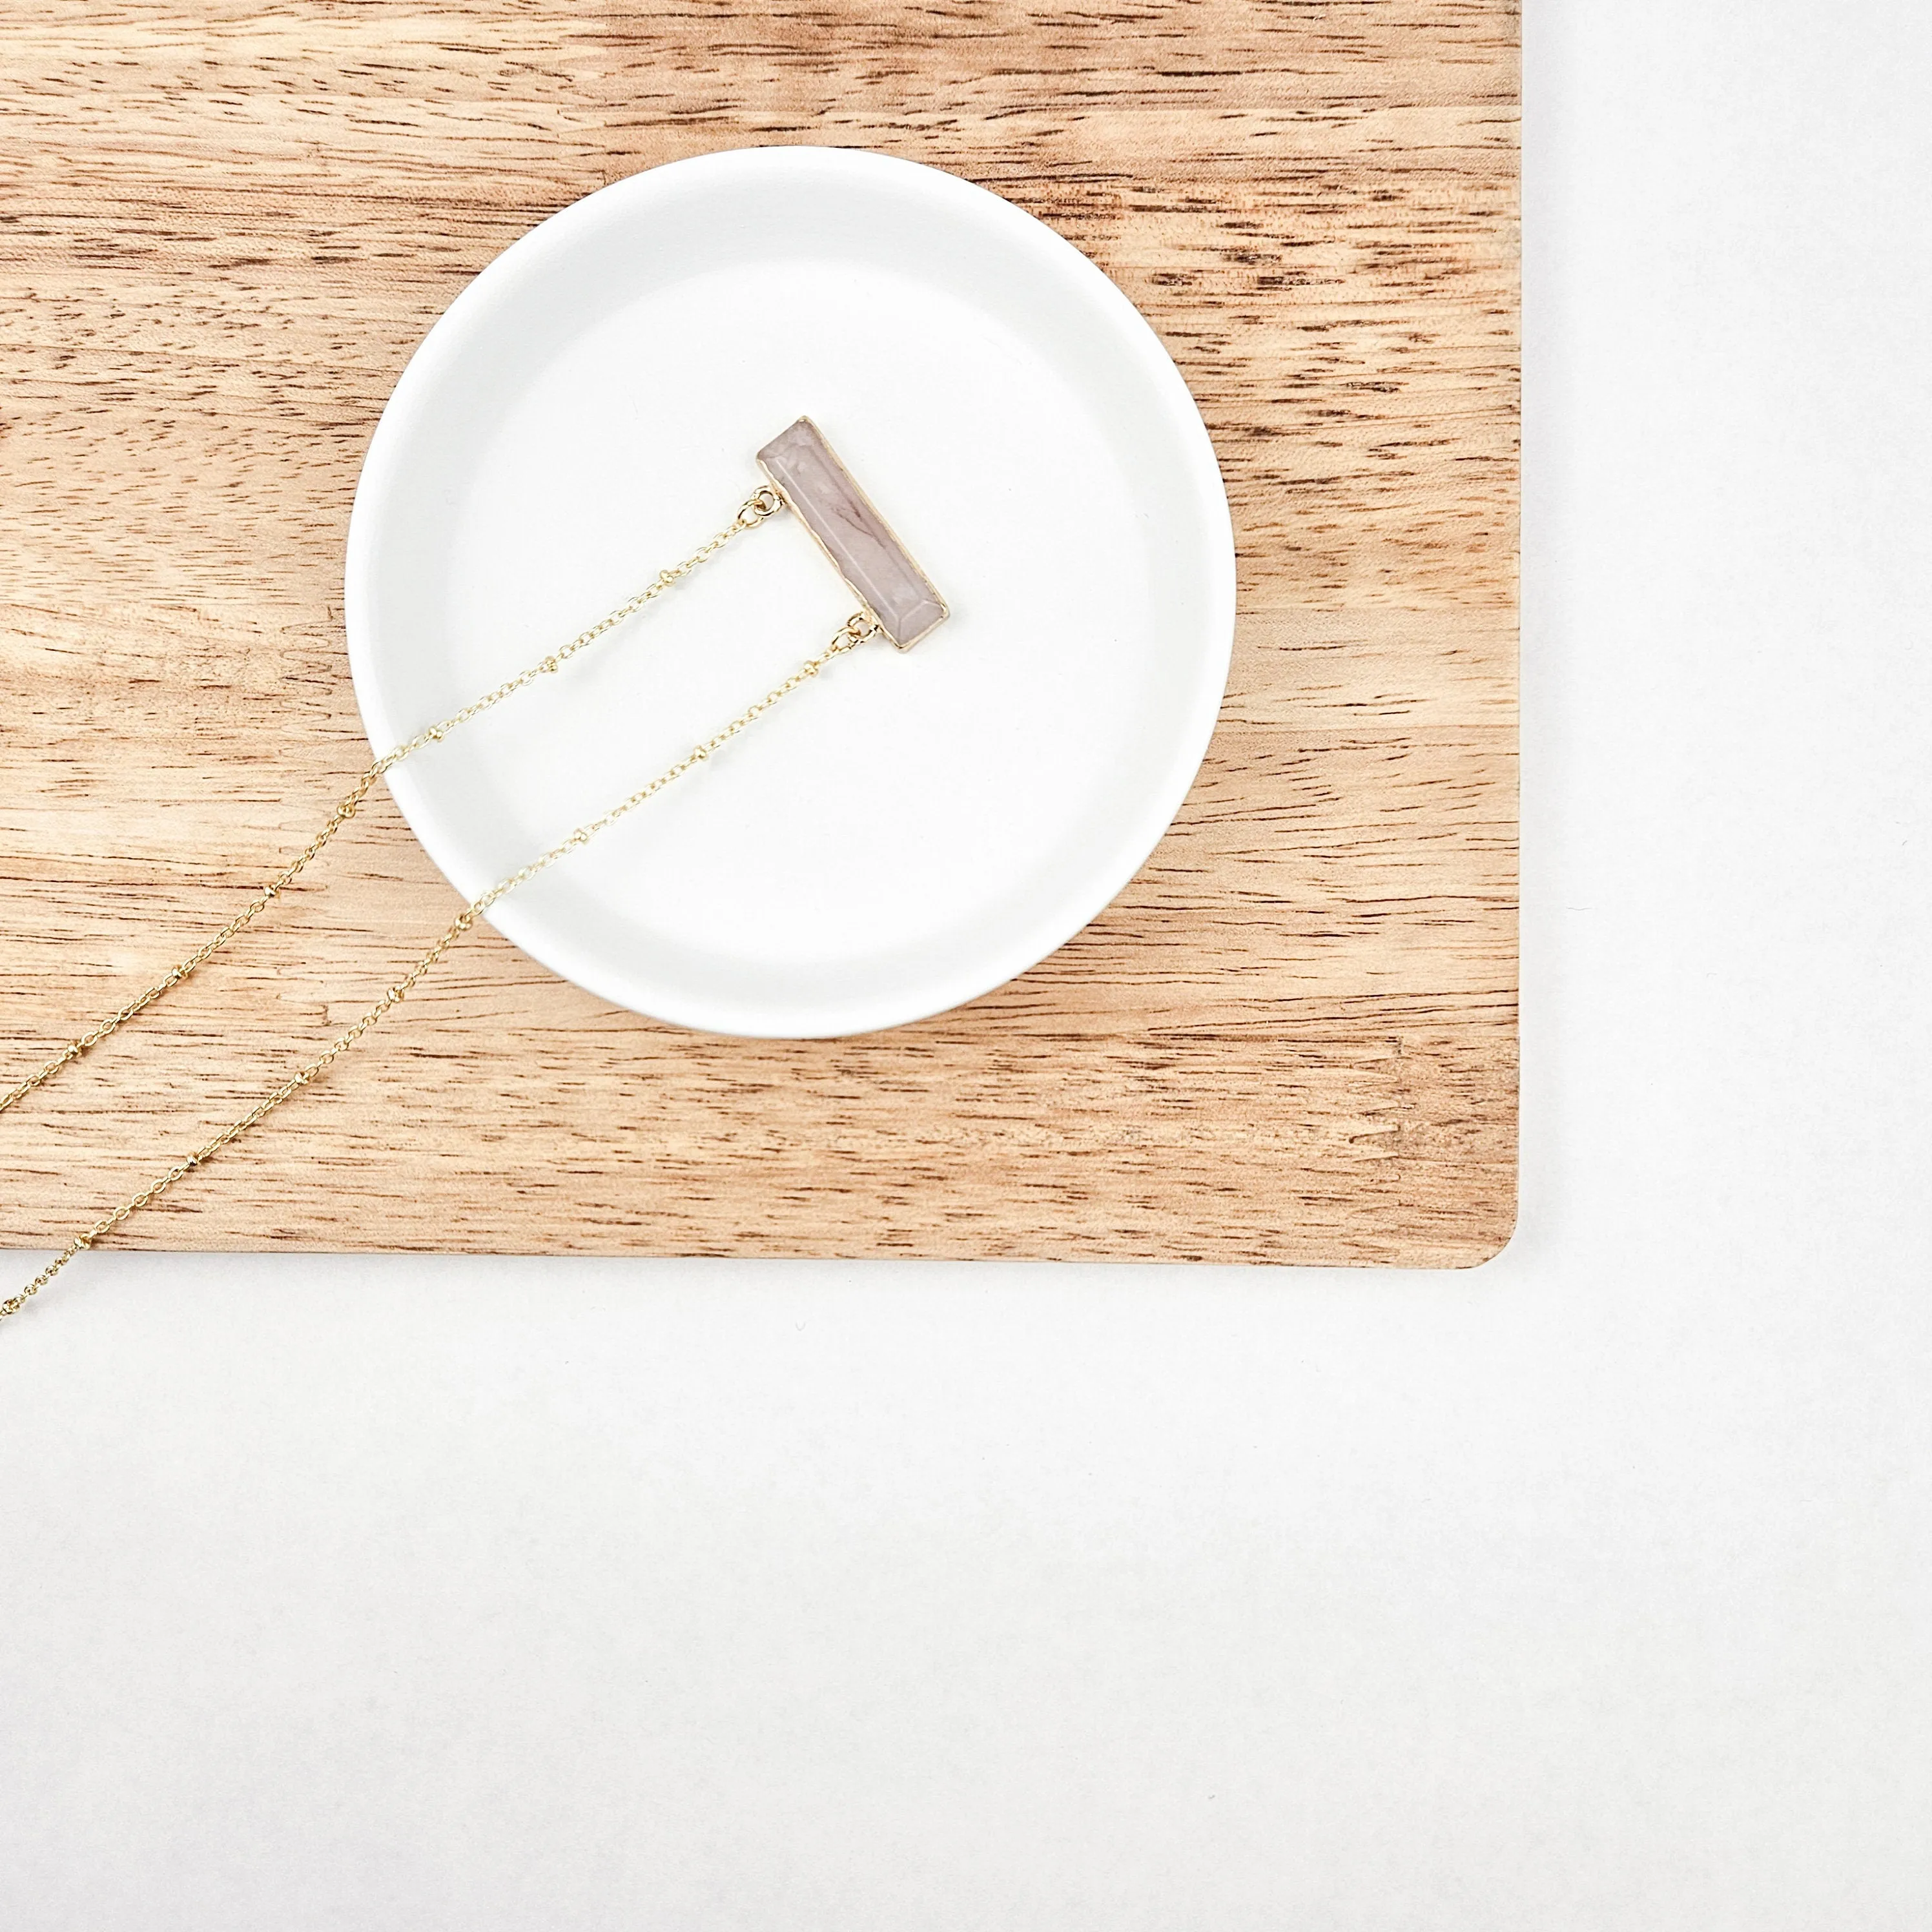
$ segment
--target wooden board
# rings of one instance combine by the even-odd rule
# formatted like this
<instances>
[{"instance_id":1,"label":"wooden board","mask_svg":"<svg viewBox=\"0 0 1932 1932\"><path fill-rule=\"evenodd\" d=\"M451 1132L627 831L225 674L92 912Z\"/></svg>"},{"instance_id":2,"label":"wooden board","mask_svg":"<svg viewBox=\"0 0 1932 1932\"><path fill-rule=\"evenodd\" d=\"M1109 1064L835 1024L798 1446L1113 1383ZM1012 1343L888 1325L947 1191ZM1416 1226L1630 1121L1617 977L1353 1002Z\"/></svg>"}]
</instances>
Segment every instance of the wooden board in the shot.
<instances>
[{"instance_id":1,"label":"wooden board","mask_svg":"<svg viewBox=\"0 0 1932 1932\"><path fill-rule=\"evenodd\" d=\"M538 219L618 176L698 151L794 140L872 146L945 166L1011 196L1088 251L1155 322L1202 402L1235 507L1243 613L1231 689L1208 764L1172 833L1123 897L1060 954L973 1006L894 1033L833 1042L752 1042L684 1034L601 1005L483 932L332 1076L117 1238L152 1246L1101 1258L1447 1264L1486 1257L1513 1225L1516 1103L1516 17L1508 0L1144 0L1091 10L842 0L606 9L566 3L21 5L4 34L0 543L0 1076L10 1078L199 941L300 844L365 759L338 626L344 528L366 439L409 352L469 277ZM454 900L383 799L273 918L84 1066L0 1119L0 1241L52 1246L244 1106L368 1000L446 921Z\"/></svg>"}]
</instances>

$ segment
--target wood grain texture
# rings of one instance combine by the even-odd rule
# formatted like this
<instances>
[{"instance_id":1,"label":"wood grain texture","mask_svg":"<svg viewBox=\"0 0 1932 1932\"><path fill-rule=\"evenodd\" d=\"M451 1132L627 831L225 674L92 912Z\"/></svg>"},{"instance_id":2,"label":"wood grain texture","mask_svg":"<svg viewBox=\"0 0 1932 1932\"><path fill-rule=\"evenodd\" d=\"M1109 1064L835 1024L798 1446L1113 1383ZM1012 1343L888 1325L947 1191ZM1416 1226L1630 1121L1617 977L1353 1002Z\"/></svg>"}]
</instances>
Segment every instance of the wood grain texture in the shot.
<instances>
[{"instance_id":1,"label":"wood grain texture","mask_svg":"<svg viewBox=\"0 0 1932 1932\"><path fill-rule=\"evenodd\" d=\"M1492 1253L1514 1222L1516 1118L1516 21L1510 0L1161 0L1088 10L856 0L598 8L552 1L128 4L16 8L3 39L0 541L0 1084L196 944L303 841L365 759L338 628L344 530L366 439L410 351L470 275L540 218L610 180L682 154L773 140L867 146L940 165L998 190L1055 226L1104 266L1157 326L1202 404L1234 505L1243 611L1230 693L1208 763L1172 834L1120 899L1057 956L972 1006L894 1033L831 1042L751 1042L683 1034L601 1005L483 932L328 1080L126 1229L135 1246L719 1254L1076 1257L1456 1265ZM0 1120L0 1241L52 1246L246 1105L355 1012L447 921L455 902L384 800L261 928L83 1066Z\"/></svg>"}]
</instances>

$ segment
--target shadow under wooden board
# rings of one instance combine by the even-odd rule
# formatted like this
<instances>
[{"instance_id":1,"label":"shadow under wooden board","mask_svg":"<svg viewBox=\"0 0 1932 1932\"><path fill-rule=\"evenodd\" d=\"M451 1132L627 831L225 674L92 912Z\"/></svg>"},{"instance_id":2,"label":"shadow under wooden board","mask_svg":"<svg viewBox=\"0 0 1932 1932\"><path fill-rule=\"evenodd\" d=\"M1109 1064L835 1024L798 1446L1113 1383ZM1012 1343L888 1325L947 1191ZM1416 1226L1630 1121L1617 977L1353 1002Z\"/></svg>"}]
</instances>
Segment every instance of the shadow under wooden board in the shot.
<instances>
[{"instance_id":1,"label":"shadow under wooden board","mask_svg":"<svg viewBox=\"0 0 1932 1932\"><path fill-rule=\"evenodd\" d=\"M5 34L7 224L0 232L4 642L0 644L0 1084L6 1084L197 944L302 843L365 759L339 628L344 529L367 437L410 350L469 277L538 220L608 181L683 154L770 141L866 146L943 166L997 190L1054 226L1105 267L1156 325L1201 402L1236 517L1241 614L1231 686L1208 760L1172 832L1122 897L1060 953L973 1006L892 1033L837 1041L758 1042L681 1033L601 1004L479 930L356 1054L116 1238L140 1246L817 1256L1040 1256L1432 1265L1474 1263L1506 1240L1515 1212L1516 936L1517 70L1516 8L1494 0L1171 0L1094 12L864 4L594 10L575 4L164 6L23 9ZM447 921L455 901L384 798L270 918L152 1013L0 1120L0 1242L56 1245L252 1102L356 1013Z\"/></svg>"}]
</instances>

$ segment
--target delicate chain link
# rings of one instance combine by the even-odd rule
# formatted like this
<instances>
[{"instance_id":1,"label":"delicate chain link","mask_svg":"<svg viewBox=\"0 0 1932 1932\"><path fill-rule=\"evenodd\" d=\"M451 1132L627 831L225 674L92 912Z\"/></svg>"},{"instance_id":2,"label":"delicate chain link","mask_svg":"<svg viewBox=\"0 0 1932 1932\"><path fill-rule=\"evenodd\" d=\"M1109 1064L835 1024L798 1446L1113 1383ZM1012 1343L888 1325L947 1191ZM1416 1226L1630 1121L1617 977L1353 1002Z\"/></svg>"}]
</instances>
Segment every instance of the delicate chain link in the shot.
<instances>
[{"instance_id":1,"label":"delicate chain link","mask_svg":"<svg viewBox=\"0 0 1932 1932\"><path fill-rule=\"evenodd\" d=\"M374 1005L319 1054L214 1138L77 1236L20 1292L0 1302L0 1321L17 1312L74 1259L246 1133L320 1075L402 1001L457 941L499 900L578 848L706 760L782 700L879 630L875 620L862 610L848 620L826 647L723 728L610 809L578 827L535 860L501 880L464 907L442 936Z\"/></svg>"},{"instance_id":2,"label":"delicate chain link","mask_svg":"<svg viewBox=\"0 0 1932 1932\"><path fill-rule=\"evenodd\" d=\"M362 773L311 842L248 905L209 940L121 1009L70 1042L44 1066L0 1096L0 1114L3 1114L185 980L268 908L357 814L377 781L410 755L475 718L537 680L554 672L670 588L743 532L756 527L785 507L778 492L767 485L754 492L740 508L730 524L566 644L453 715L425 728L379 758Z\"/></svg>"}]
</instances>

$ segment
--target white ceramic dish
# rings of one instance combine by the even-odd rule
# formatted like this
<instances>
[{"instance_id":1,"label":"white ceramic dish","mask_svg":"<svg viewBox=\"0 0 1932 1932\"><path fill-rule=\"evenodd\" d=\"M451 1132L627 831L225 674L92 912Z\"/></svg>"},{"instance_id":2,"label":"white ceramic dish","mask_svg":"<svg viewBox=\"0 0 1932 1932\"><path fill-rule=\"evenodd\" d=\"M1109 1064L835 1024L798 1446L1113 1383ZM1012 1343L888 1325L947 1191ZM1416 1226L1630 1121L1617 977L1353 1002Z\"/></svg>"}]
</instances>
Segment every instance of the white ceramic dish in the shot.
<instances>
[{"instance_id":1,"label":"white ceramic dish","mask_svg":"<svg viewBox=\"0 0 1932 1932\"><path fill-rule=\"evenodd\" d=\"M400 380L371 442L350 524L344 607L355 686L372 743L382 751L558 644L722 525L758 482L752 452L801 413L814 416L952 606L952 617L909 653L878 642L850 655L642 811L497 905L492 922L538 962L611 1002L685 1026L742 1035L820 1036L890 1028L971 999L1038 962L1090 921L1144 862L1192 783L1216 717L1232 639L1234 560L1227 503L1210 441L1183 379L1130 301L1078 250L1010 202L943 172L866 152L794 146L737 151L677 163L623 180L548 219L480 274L433 328ZM388 782L410 824L458 891L471 896L628 792L820 648L853 608L853 597L794 518L751 532L566 670L398 768Z\"/></svg>"}]
</instances>

